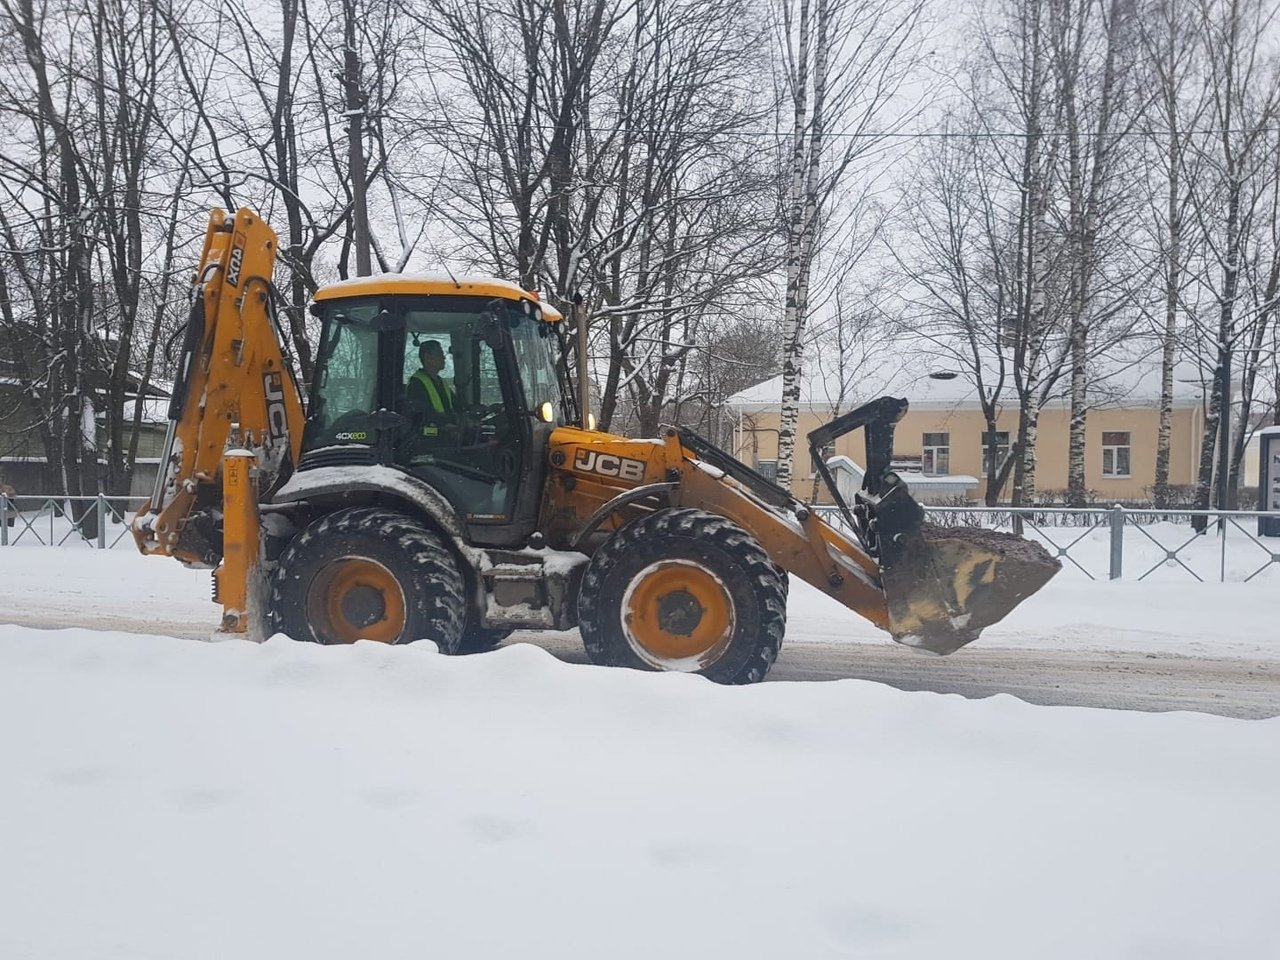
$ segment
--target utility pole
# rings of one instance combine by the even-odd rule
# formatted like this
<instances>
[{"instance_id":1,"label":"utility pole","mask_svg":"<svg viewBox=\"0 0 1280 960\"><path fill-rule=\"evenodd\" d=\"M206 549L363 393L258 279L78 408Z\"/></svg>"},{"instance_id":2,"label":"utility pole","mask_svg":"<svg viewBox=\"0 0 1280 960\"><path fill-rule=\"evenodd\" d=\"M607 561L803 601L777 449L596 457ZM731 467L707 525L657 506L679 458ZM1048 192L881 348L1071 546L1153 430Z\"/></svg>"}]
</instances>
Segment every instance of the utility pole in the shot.
<instances>
[{"instance_id":1,"label":"utility pole","mask_svg":"<svg viewBox=\"0 0 1280 960\"><path fill-rule=\"evenodd\" d=\"M371 250L366 191L366 170L363 143L363 128L365 97L360 85L360 63L356 44L355 21L355 0L344 0L344 70L342 76L346 97L346 115L348 122L348 156L352 190L353 241L355 247L357 276L371 275Z\"/></svg>"}]
</instances>

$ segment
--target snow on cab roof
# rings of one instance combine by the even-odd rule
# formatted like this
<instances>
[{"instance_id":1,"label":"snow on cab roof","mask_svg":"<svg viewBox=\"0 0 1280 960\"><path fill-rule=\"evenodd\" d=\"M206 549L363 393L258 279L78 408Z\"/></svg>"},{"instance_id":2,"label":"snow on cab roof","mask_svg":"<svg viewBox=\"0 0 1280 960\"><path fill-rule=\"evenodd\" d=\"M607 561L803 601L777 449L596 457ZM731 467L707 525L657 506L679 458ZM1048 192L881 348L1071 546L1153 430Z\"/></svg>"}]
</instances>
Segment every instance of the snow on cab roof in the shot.
<instances>
[{"instance_id":1,"label":"snow on cab roof","mask_svg":"<svg viewBox=\"0 0 1280 960\"><path fill-rule=\"evenodd\" d=\"M438 274L413 274L385 273L335 282L319 288L313 298L316 302L354 296L374 296L386 294L479 296L515 300L529 300L539 303L544 321L554 323L564 320L562 313L552 305L541 302L536 292L528 291L511 282L492 277Z\"/></svg>"},{"instance_id":2,"label":"snow on cab roof","mask_svg":"<svg viewBox=\"0 0 1280 960\"><path fill-rule=\"evenodd\" d=\"M382 293L413 294L449 294L499 297L507 299L526 299L537 300L537 296L508 281L491 277L461 275L454 277L444 274L406 274L392 273L353 278L321 286L313 298L317 301L362 294L375 295Z\"/></svg>"}]
</instances>

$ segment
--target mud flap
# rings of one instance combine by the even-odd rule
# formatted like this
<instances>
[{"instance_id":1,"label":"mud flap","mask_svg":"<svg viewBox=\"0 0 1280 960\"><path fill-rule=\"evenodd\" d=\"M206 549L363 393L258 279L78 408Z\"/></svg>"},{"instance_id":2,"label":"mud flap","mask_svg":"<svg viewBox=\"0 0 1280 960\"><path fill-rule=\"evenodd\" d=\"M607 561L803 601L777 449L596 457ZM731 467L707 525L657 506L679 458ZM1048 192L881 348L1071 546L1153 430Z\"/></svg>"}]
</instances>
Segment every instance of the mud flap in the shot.
<instances>
[{"instance_id":1,"label":"mud flap","mask_svg":"<svg viewBox=\"0 0 1280 960\"><path fill-rule=\"evenodd\" d=\"M1046 584L1061 568L1061 563L1041 545L1012 534L973 527L941 527L923 522L923 512L901 486L880 501L876 510L876 529L880 555L882 585L889 614L889 628L895 642L945 656L977 638L982 629L1001 620L1021 602Z\"/></svg>"}]
</instances>

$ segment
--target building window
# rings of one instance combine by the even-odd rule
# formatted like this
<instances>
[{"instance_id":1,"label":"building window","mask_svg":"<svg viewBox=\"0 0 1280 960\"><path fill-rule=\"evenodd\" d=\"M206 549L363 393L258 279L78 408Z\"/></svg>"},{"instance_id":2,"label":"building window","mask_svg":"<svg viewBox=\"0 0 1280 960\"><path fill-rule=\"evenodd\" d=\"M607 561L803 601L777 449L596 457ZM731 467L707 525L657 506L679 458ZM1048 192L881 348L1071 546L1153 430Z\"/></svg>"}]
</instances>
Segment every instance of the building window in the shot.
<instances>
[{"instance_id":1,"label":"building window","mask_svg":"<svg viewBox=\"0 0 1280 960\"><path fill-rule=\"evenodd\" d=\"M999 471L1004 465L1010 454L1010 434L1006 431L1001 431L994 434L996 457L995 471ZM982 437L982 473L985 477L991 470L990 459L991 449L990 445L993 435L989 432L983 432Z\"/></svg>"},{"instance_id":2,"label":"building window","mask_svg":"<svg viewBox=\"0 0 1280 960\"><path fill-rule=\"evenodd\" d=\"M1102 432L1102 476L1113 478L1127 478L1131 476L1131 449L1129 432Z\"/></svg>"},{"instance_id":3,"label":"building window","mask_svg":"<svg viewBox=\"0 0 1280 960\"><path fill-rule=\"evenodd\" d=\"M755 471L762 476L772 482L776 482L777 476L777 459L762 460L757 459L755 463Z\"/></svg>"},{"instance_id":4,"label":"building window","mask_svg":"<svg viewBox=\"0 0 1280 960\"><path fill-rule=\"evenodd\" d=\"M924 433L923 438L923 445L921 469L923 474L931 476L949 475L949 433Z\"/></svg>"},{"instance_id":5,"label":"building window","mask_svg":"<svg viewBox=\"0 0 1280 960\"><path fill-rule=\"evenodd\" d=\"M820 448L818 452L822 463L829 461L835 454L835 447L834 440ZM809 451L810 459L810 465L809 476L812 477L818 475L818 461L813 458L812 451Z\"/></svg>"}]
</instances>

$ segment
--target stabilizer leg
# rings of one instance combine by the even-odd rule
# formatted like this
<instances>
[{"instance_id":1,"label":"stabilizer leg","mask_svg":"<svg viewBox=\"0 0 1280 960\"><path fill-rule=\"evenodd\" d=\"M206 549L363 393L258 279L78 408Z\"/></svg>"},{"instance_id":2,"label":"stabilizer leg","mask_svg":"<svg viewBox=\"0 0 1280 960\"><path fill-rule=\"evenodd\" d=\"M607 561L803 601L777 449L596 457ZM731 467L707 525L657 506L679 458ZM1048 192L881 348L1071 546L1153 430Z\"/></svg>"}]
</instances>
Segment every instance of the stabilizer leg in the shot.
<instances>
[{"instance_id":1,"label":"stabilizer leg","mask_svg":"<svg viewBox=\"0 0 1280 960\"><path fill-rule=\"evenodd\" d=\"M219 633L246 635L251 639L262 639L260 595L261 567L261 545L256 476L256 457L249 449L233 448L225 452L223 458L223 560L214 572L215 598L224 607Z\"/></svg>"}]
</instances>

